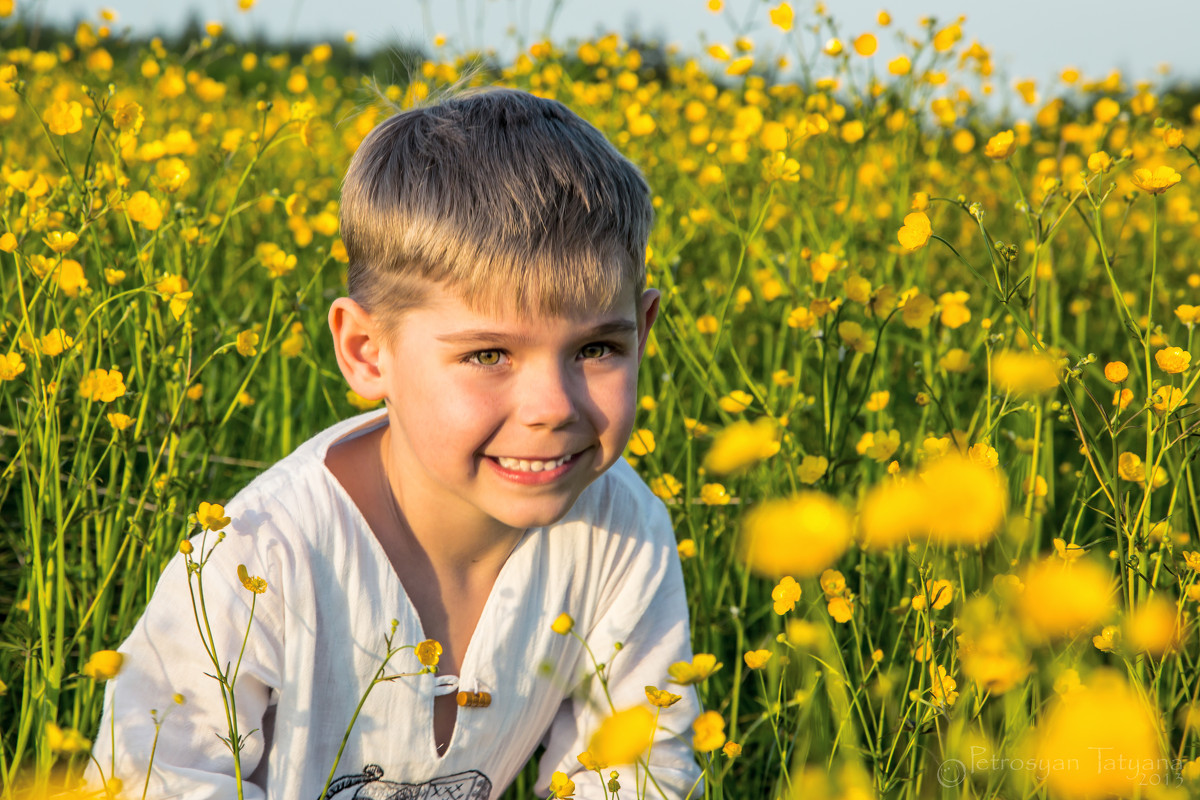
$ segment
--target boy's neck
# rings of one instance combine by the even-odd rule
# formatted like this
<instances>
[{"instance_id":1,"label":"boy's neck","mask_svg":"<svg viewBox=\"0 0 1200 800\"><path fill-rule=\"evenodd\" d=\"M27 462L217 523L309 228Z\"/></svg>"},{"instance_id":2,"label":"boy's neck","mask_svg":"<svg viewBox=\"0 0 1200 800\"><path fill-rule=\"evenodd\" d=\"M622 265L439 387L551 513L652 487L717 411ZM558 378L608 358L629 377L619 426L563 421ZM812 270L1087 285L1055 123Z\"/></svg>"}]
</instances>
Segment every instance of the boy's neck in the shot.
<instances>
[{"instance_id":1,"label":"boy's neck","mask_svg":"<svg viewBox=\"0 0 1200 800\"><path fill-rule=\"evenodd\" d=\"M463 579L480 570L498 572L525 532L492 520L490 526L481 526L477 517L470 519L455 519L455 508L436 508L436 517L424 518L418 503L404 503L404 487L397 487L390 477L397 472L391 465L391 425L384 427L378 439L379 493L383 514L380 527L375 533L389 551L394 547L428 563L440 578Z\"/></svg>"}]
</instances>

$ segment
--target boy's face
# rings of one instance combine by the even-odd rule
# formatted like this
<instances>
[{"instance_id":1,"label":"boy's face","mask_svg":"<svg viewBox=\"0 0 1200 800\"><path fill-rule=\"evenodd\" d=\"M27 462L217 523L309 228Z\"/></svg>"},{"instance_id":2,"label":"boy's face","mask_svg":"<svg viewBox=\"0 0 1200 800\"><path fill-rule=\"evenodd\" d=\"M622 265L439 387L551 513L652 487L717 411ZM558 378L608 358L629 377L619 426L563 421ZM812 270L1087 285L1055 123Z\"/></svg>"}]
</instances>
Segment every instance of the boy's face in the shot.
<instances>
[{"instance_id":1,"label":"boy's face","mask_svg":"<svg viewBox=\"0 0 1200 800\"><path fill-rule=\"evenodd\" d=\"M620 458L634 425L638 368L649 330L657 314L659 293L650 289L637 298L632 287L624 290L620 299L572 317L522 316L512 311L495 316L472 311L455 294L434 285L425 304L405 314L388 347L377 350L377 373L363 387L351 386L362 395L387 397L391 429L389 470L410 525L457 525L482 533L549 525L565 515L583 490Z\"/></svg>"}]
</instances>

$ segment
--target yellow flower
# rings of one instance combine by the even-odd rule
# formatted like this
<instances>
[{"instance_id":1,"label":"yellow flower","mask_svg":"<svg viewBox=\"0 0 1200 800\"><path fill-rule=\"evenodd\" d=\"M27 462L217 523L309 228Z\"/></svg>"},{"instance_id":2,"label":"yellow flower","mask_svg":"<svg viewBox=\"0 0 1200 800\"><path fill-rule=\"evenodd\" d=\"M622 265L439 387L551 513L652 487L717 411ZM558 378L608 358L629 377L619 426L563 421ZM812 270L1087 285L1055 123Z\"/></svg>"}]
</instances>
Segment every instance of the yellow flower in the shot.
<instances>
[{"instance_id":1,"label":"yellow flower","mask_svg":"<svg viewBox=\"0 0 1200 800\"><path fill-rule=\"evenodd\" d=\"M1106 364L1104 368L1104 374L1107 380L1113 383L1120 383L1125 381L1129 375L1129 371L1127 365L1120 361L1114 361Z\"/></svg>"},{"instance_id":2,"label":"yellow flower","mask_svg":"<svg viewBox=\"0 0 1200 800\"><path fill-rule=\"evenodd\" d=\"M1113 406L1118 408L1118 410L1122 411L1129 405L1133 398L1133 393L1131 389L1126 388L1121 390L1114 392L1113 401Z\"/></svg>"},{"instance_id":3,"label":"yellow flower","mask_svg":"<svg viewBox=\"0 0 1200 800\"><path fill-rule=\"evenodd\" d=\"M695 540L689 538L680 541L677 545L677 551L681 560L684 560L695 557L697 550Z\"/></svg>"},{"instance_id":4,"label":"yellow flower","mask_svg":"<svg viewBox=\"0 0 1200 800\"><path fill-rule=\"evenodd\" d=\"M711 505L725 505L730 503L731 499L725 487L719 483L706 483L701 487L700 494L700 498L704 504Z\"/></svg>"},{"instance_id":5,"label":"yellow flower","mask_svg":"<svg viewBox=\"0 0 1200 800\"><path fill-rule=\"evenodd\" d=\"M637 429L633 434L628 444L629 451L634 455L639 457L644 456L655 451L656 445L654 435L652 431L645 429Z\"/></svg>"},{"instance_id":6,"label":"yellow flower","mask_svg":"<svg viewBox=\"0 0 1200 800\"><path fill-rule=\"evenodd\" d=\"M953 597L953 586L950 581L942 580L928 580L924 592L913 597L910 604L914 610L924 610L929 607L935 610L940 610L946 607L951 601Z\"/></svg>"},{"instance_id":7,"label":"yellow flower","mask_svg":"<svg viewBox=\"0 0 1200 800\"><path fill-rule=\"evenodd\" d=\"M851 520L846 510L833 498L820 492L806 491L786 499L768 500L750 511L745 517L739 543L740 556L754 572L779 578L785 575L814 576L832 564L850 546Z\"/></svg>"},{"instance_id":8,"label":"yellow flower","mask_svg":"<svg viewBox=\"0 0 1200 800\"><path fill-rule=\"evenodd\" d=\"M1147 652L1156 657L1178 646L1180 633L1177 617L1177 606L1173 603L1156 596L1145 601L1127 618L1123 638L1134 652Z\"/></svg>"},{"instance_id":9,"label":"yellow flower","mask_svg":"<svg viewBox=\"0 0 1200 800\"><path fill-rule=\"evenodd\" d=\"M1014 133L1011 129L996 134L990 138L985 146L985 155L994 160L1003 160L1008 158L1015 150L1016 145Z\"/></svg>"},{"instance_id":10,"label":"yellow flower","mask_svg":"<svg viewBox=\"0 0 1200 800\"><path fill-rule=\"evenodd\" d=\"M877 412L886 408L890 400L890 392L886 390L880 391L872 392L864 406L868 411Z\"/></svg>"},{"instance_id":11,"label":"yellow flower","mask_svg":"<svg viewBox=\"0 0 1200 800\"><path fill-rule=\"evenodd\" d=\"M1088 169L1094 173L1103 173L1108 171L1112 166L1113 160L1107 152L1102 150L1092 153L1087 160Z\"/></svg>"},{"instance_id":12,"label":"yellow flower","mask_svg":"<svg viewBox=\"0 0 1200 800\"><path fill-rule=\"evenodd\" d=\"M716 661L715 655L702 653L694 655L691 662L675 662L668 669L668 673L672 682L681 685L690 685L702 682L721 668L723 664Z\"/></svg>"},{"instance_id":13,"label":"yellow flower","mask_svg":"<svg viewBox=\"0 0 1200 800\"><path fill-rule=\"evenodd\" d=\"M705 314L697 318L696 323L697 331L702 334L711 334L716 333L719 327L717 318L713 315L709 314Z\"/></svg>"},{"instance_id":14,"label":"yellow flower","mask_svg":"<svg viewBox=\"0 0 1200 800\"><path fill-rule=\"evenodd\" d=\"M80 382L79 387L80 394L88 400L104 402L110 402L124 395L126 391L122 373L116 369L111 370L95 369L88 372Z\"/></svg>"},{"instance_id":15,"label":"yellow flower","mask_svg":"<svg viewBox=\"0 0 1200 800\"><path fill-rule=\"evenodd\" d=\"M793 610L802 593L800 585L790 576L784 576L772 591L773 608L776 614L783 615Z\"/></svg>"},{"instance_id":16,"label":"yellow flower","mask_svg":"<svg viewBox=\"0 0 1200 800\"><path fill-rule=\"evenodd\" d=\"M175 320L179 320L186 309L189 302L194 295L191 291L177 293L171 296L168 303L169 310Z\"/></svg>"},{"instance_id":17,"label":"yellow flower","mask_svg":"<svg viewBox=\"0 0 1200 800\"><path fill-rule=\"evenodd\" d=\"M840 39L835 37L828 39L823 48L823 52L829 56L836 56L841 54L844 48Z\"/></svg>"},{"instance_id":18,"label":"yellow flower","mask_svg":"<svg viewBox=\"0 0 1200 800\"><path fill-rule=\"evenodd\" d=\"M727 741L722 749L724 754L731 759L738 757L742 754L742 747L738 744L731 741Z\"/></svg>"},{"instance_id":19,"label":"yellow flower","mask_svg":"<svg viewBox=\"0 0 1200 800\"><path fill-rule=\"evenodd\" d=\"M155 230L161 225L163 214L159 203L155 200L145 191L137 191L125 202L125 209L131 220L138 223L148 230Z\"/></svg>"},{"instance_id":20,"label":"yellow flower","mask_svg":"<svg viewBox=\"0 0 1200 800\"><path fill-rule=\"evenodd\" d=\"M898 430L893 429L889 431L882 430L864 432L856 445L856 450L860 455L864 455L880 463L888 461L898 448L900 443L900 434Z\"/></svg>"},{"instance_id":21,"label":"yellow flower","mask_svg":"<svg viewBox=\"0 0 1200 800\"><path fill-rule=\"evenodd\" d=\"M427 667L436 667L443 652L443 648L438 641L432 639L428 639L415 646L415 653L420 663Z\"/></svg>"},{"instance_id":22,"label":"yellow flower","mask_svg":"<svg viewBox=\"0 0 1200 800\"><path fill-rule=\"evenodd\" d=\"M854 40L853 45L856 52L861 56L867 57L873 55L877 48L877 39L872 33L864 33Z\"/></svg>"},{"instance_id":23,"label":"yellow flower","mask_svg":"<svg viewBox=\"0 0 1200 800\"><path fill-rule=\"evenodd\" d=\"M752 423L742 420L734 423L720 432L705 457L705 468L715 474L730 473L776 454L780 448L778 427L770 418L762 417Z\"/></svg>"},{"instance_id":24,"label":"yellow flower","mask_svg":"<svg viewBox=\"0 0 1200 800\"><path fill-rule=\"evenodd\" d=\"M671 473L664 473L663 475L651 479L649 485L653 493L658 497L666 501L672 500L678 496L684 485Z\"/></svg>"},{"instance_id":25,"label":"yellow flower","mask_svg":"<svg viewBox=\"0 0 1200 800\"><path fill-rule=\"evenodd\" d=\"M73 232L56 232L49 232L43 240L46 245L53 251L58 254L62 254L68 252L78 241L78 236Z\"/></svg>"},{"instance_id":26,"label":"yellow flower","mask_svg":"<svg viewBox=\"0 0 1200 800\"><path fill-rule=\"evenodd\" d=\"M1181 176L1171 167L1163 165L1152 170L1144 168L1134 170L1131 180L1135 187L1154 195L1161 194L1181 181Z\"/></svg>"},{"instance_id":27,"label":"yellow flower","mask_svg":"<svg viewBox=\"0 0 1200 800\"><path fill-rule=\"evenodd\" d=\"M225 510L222 505L205 502L200 502L196 516L196 520L205 530L218 531L223 529L231 522L231 518L224 516Z\"/></svg>"},{"instance_id":28,"label":"yellow flower","mask_svg":"<svg viewBox=\"0 0 1200 800\"><path fill-rule=\"evenodd\" d=\"M901 55L888 62L888 72L896 76L903 76L911 73L911 61L907 56Z\"/></svg>"},{"instance_id":29,"label":"yellow flower","mask_svg":"<svg viewBox=\"0 0 1200 800\"><path fill-rule=\"evenodd\" d=\"M266 592L268 585L264 579L258 576L250 576L244 564L238 564L237 573L239 580L245 589L255 594L261 594Z\"/></svg>"},{"instance_id":30,"label":"yellow flower","mask_svg":"<svg viewBox=\"0 0 1200 800\"><path fill-rule=\"evenodd\" d=\"M1166 764L1159 742L1157 716L1117 672L1102 667L1092 673L1080 689L1055 697L1043 721L1032 734L1032 757L1045 764L1053 763L1056 767L1046 772L1045 778L1050 795L1070 799L1109 796L1130 797L1141 793L1140 782L1159 778L1158 765ZM1145 770L1130 765L1149 765Z\"/></svg>"},{"instance_id":31,"label":"yellow flower","mask_svg":"<svg viewBox=\"0 0 1200 800\"><path fill-rule=\"evenodd\" d=\"M770 10L769 13L770 22L784 32L790 32L794 24L794 12L791 6L788 2L783 2L778 6Z\"/></svg>"},{"instance_id":32,"label":"yellow flower","mask_svg":"<svg viewBox=\"0 0 1200 800\"><path fill-rule=\"evenodd\" d=\"M1113 613L1113 592L1109 572L1087 558L1067 563L1057 560L1049 560L1030 566L1023 577L1025 588L1018 601L1018 608L1026 632L1034 641L1071 636L1083 628L1096 627Z\"/></svg>"},{"instance_id":33,"label":"yellow flower","mask_svg":"<svg viewBox=\"0 0 1200 800\"><path fill-rule=\"evenodd\" d=\"M7 253L12 253L18 245L18 242L14 234L7 231L0 236L0 251Z\"/></svg>"},{"instance_id":34,"label":"yellow flower","mask_svg":"<svg viewBox=\"0 0 1200 800\"><path fill-rule=\"evenodd\" d=\"M952 706L960 694L956 691L957 683L947 672L944 666L938 665L935 670L934 665L930 664L929 668L931 677L929 690L932 698L933 704L938 707Z\"/></svg>"},{"instance_id":35,"label":"yellow flower","mask_svg":"<svg viewBox=\"0 0 1200 800\"><path fill-rule=\"evenodd\" d=\"M124 431L133 425L135 421L132 417L121 413L109 413L105 416L112 427L118 431Z\"/></svg>"},{"instance_id":36,"label":"yellow flower","mask_svg":"<svg viewBox=\"0 0 1200 800\"><path fill-rule=\"evenodd\" d=\"M83 107L78 101L56 101L43 112L42 118L51 132L57 135L67 135L80 131L82 127Z\"/></svg>"},{"instance_id":37,"label":"yellow flower","mask_svg":"<svg viewBox=\"0 0 1200 800\"><path fill-rule=\"evenodd\" d=\"M726 741L724 730L725 726L724 719L718 712L709 710L705 712L698 717L693 724L694 733L693 740L693 747L700 752L709 752L721 747Z\"/></svg>"},{"instance_id":38,"label":"yellow flower","mask_svg":"<svg viewBox=\"0 0 1200 800\"><path fill-rule=\"evenodd\" d=\"M957 455L948 455L936 460L934 464L920 475L926 530L933 539L944 544L981 544L991 538L1003 520L1006 494L997 471Z\"/></svg>"},{"instance_id":39,"label":"yellow flower","mask_svg":"<svg viewBox=\"0 0 1200 800\"><path fill-rule=\"evenodd\" d=\"M940 367L948 372L964 373L970 368L970 356L963 348L951 348L937 361Z\"/></svg>"},{"instance_id":40,"label":"yellow flower","mask_svg":"<svg viewBox=\"0 0 1200 800\"><path fill-rule=\"evenodd\" d=\"M600 762L591 751L586 750L578 755L577 759L584 768L590 771L597 771L602 769L609 765Z\"/></svg>"},{"instance_id":41,"label":"yellow flower","mask_svg":"<svg viewBox=\"0 0 1200 800\"><path fill-rule=\"evenodd\" d=\"M1103 627L1100 634L1092 637L1093 645L1099 650L1103 652L1113 652L1118 643L1120 628L1115 625L1108 625Z\"/></svg>"},{"instance_id":42,"label":"yellow flower","mask_svg":"<svg viewBox=\"0 0 1200 800\"><path fill-rule=\"evenodd\" d=\"M1155 359L1160 369L1170 374L1180 373L1186 370L1190 364L1191 356L1189 352L1178 347L1168 347L1158 350L1155 354Z\"/></svg>"},{"instance_id":43,"label":"yellow flower","mask_svg":"<svg viewBox=\"0 0 1200 800\"><path fill-rule=\"evenodd\" d=\"M924 212L916 211L905 216L903 225L899 230L897 236L900 244L906 252L914 252L924 247L927 243L932 234L931 224L929 218Z\"/></svg>"},{"instance_id":44,"label":"yellow flower","mask_svg":"<svg viewBox=\"0 0 1200 800\"><path fill-rule=\"evenodd\" d=\"M1169 413L1188 403L1181 389L1173 386L1161 386L1155 393L1152 399L1152 407L1156 412L1163 413Z\"/></svg>"},{"instance_id":45,"label":"yellow flower","mask_svg":"<svg viewBox=\"0 0 1200 800\"><path fill-rule=\"evenodd\" d=\"M995 381L1001 389L1014 395L1027 394L1038 394L1052 391L1058 388L1058 371L1057 364L1042 352L1002 350L993 353L991 360L991 372Z\"/></svg>"},{"instance_id":46,"label":"yellow flower","mask_svg":"<svg viewBox=\"0 0 1200 800\"><path fill-rule=\"evenodd\" d=\"M810 455L803 456L803 458L797 469L797 476L801 482L807 485L812 485L824 475L828 467L828 460L823 456Z\"/></svg>"},{"instance_id":47,"label":"yellow flower","mask_svg":"<svg viewBox=\"0 0 1200 800\"><path fill-rule=\"evenodd\" d=\"M770 659L772 654L768 650L760 649L761 650L747 651L744 655L744 661L749 669L755 670L764 668Z\"/></svg>"},{"instance_id":48,"label":"yellow flower","mask_svg":"<svg viewBox=\"0 0 1200 800\"><path fill-rule=\"evenodd\" d=\"M827 605L827 611L834 620L839 623L846 623L852 618L853 612L853 605L850 601L843 597L835 597L830 599Z\"/></svg>"},{"instance_id":49,"label":"yellow flower","mask_svg":"<svg viewBox=\"0 0 1200 800\"><path fill-rule=\"evenodd\" d=\"M108 680L118 675L122 667L124 656L119 652L112 650L100 650L92 654L82 671L84 675L98 681Z\"/></svg>"},{"instance_id":50,"label":"yellow flower","mask_svg":"<svg viewBox=\"0 0 1200 800\"><path fill-rule=\"evenodd\" d=\"M67 754L72 754L88 750L92 743L82 736L80 732L73 728L63 729L53 722L47 722L45 728L47 744L51 751Z\"/></svg>"},{"instance_id":51,"label":"yellow flower","mask_svg":"<svg viewBox=\"0 0 1200 800\"><path fill-rule=\"evenodd\" d=\"M573 618L569 614L564 612L557 617L551 625L551 629L556 633L561 635L565 635L571 632L575 624Z\"/></svg>"},{"instance_id":52,"label":"yellow flower","mask_svg":"<svg viewBox=\"0 0 1200 800\"><path fill-rule=\"evenodd\" d=\"M550 797L555 798L572 798L576 788L574 782L570 780L566 774L556 770L552 775L551 780L549 785Z\"/></svg>"},{"instance_id":53,"label":"yellow flower","mask_svg":"<svg viewBox=\"0 0 1200 800\"><path fill-rule=\"evenodd\" d=\"M739 76L747 74L753 66L755 59L751 56L742 56L731 61L726 68L726 74L734 76Z\"/></svg>"},{"instance_id":54,"label":"yellow flower","mask_svg":"<svg viewBox=\"0 0 1200 800\"><path fill-rule=\"evenodd\" d=\"M603 721L590 739L588 750L597 761L606 765L632 764L644 753L651 743L656 727L653 713L645 706L636 706L615 713Z\"/></svg>"},{"instance_id":55,"label":"yellow flower","mask_svg":"<svg viewBox=\"0 0 1200 800\"><path fill-rule=\"evenodd\" d=\"M1067 543L1063 538L1053 538L1053 543L1057 556L1065 561L1073 561L1084 556L1087 550L1073 543ZM1040 479L1042 476L1036 476Z\"/></svg>"},{"instance_id":56,"label":"yellow flower","mask_svg":"<svg viewBox=\"0 0 1200 800\"><path fill-rule=\"evenodd\" d=\"M43 354L49 357L54 357L59 355L73 346L74 342L73 338L65 333L61 328L55 328L41 338L40 343L41 349Z\"/></svg>"},{"instance_id":57,"label":"yellow flower","mask_svg":"<svg viewBox=\"0 0 1200 800\"><path fill-rule=\"evenodd\" d=\"M938 52L945 52L951 49L962 37L962 30L960 25L956 23L948 26L939 31L934 35L933 42L934 49Z\"/></svg>"},{"instance_id":58,"label":"yellow flower","mask_svg":"<svg viewBox=\"0 0 1200 800\"><path fill-rule=\"evenodd\" d=\"M654 706L660 708L666 708L671 706L682 699L681 695L677 695L667 691L651 686L644 687L648 701Z\"/></svg>"},{"instance_id":59,"label":"yellow flower","mask_svg":"<svg viewBox=\"0 0 1200 800\"><path fill-rule=\"evenodd\" d=\"M257 352L257 346L260 340L260 336L255 332L250 330L246 330L238 333L236 340L236 349L239 354L246 357L254 356Z\"/></svg>"}]
</instances>

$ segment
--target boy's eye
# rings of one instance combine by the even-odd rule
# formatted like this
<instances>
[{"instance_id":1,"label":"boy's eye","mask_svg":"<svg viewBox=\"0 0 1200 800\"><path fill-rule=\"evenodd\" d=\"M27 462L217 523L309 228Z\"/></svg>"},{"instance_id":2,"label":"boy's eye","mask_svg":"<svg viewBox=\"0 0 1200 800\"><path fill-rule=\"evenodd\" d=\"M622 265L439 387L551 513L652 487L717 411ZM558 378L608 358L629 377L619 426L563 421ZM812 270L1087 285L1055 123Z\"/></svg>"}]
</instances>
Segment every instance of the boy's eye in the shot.
<instances>
[{"instance_id":1,"label":"boy's eye","mask_svg":"<svg viewBox=\"0 0 1200 800\"><path fill-rule=\"evenodd\" d=\"M606 349L612 349L611 346L603 343L591 343L582 348L581 353L586 358L600 358L604 356Z\"/></svg>"},{"instance_id":2,"label":"boy's eye","mask_svg":"<svg viewBox=\"0 0 1200 800\"><path fill-rule=\"evenodd\" d=\"M501 359L500 351L496 350L485 350L473 354L473 359L479 364L485 366L493 366L499 364Z\"/></svg>"}]
</instances>

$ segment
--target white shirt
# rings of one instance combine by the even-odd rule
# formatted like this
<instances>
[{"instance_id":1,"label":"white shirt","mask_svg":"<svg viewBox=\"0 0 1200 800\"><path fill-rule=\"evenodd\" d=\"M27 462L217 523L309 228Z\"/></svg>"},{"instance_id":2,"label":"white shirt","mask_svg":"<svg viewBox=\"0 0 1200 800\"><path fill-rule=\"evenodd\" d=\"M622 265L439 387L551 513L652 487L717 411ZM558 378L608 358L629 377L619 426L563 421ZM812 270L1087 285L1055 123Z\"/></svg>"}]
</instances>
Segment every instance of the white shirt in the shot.
<instances>
[{"instance_id":1,"label":"white shirt","mask_svg":"<svg viewBox=\"0 0 1200 800\"><path fill-rule=\"evenodd\" d=\"M700 773L692 755L690 727L700 710L694 691L667 685L667 666L691 659L688 614L675 540L667 510L623 458L585 490L565 518L550 526L529 529L503 564L462 660L461 675L426 674L377 684L361 710L327 793L321 794L352 715L387 651L383 639L397 620L394 644L416 644L427 638L404 588L357 506L324 463L331 444L387 424L383 410L345 420L316 435L254 480L225 507L232 521L203 571L204 598L221 665L237 661L254 595L240 584L237 565L267 580L270 589L258 596L236 683L238 730L246 739L241 755L246 797L291 800L453 797L474 800L498 797L544 741L536 790L546 795L552 771L564 771L575 781L579 800L603 798L599 776L583 771L576 758L609 708L585 651L573 637L553 633L550 623L566 611L607 671L613 703L618 710L647 703L643 687L672 688L685 699L661 712L651 763L652 777L672 798L687 795ZM144 615L119 650L126 656L121 674L109 683L94 754L109 776L114 737L118 774L127 788L142 787L155 732L151 708L161 721L148 797L226 800L235 796L232 753L217 736L228 736L225 707L197 628L184 561L177 555L164 571ZM459 707L452 739L440 758L433 740L433 698L460 690L490 692L490 707ZM387 675L421 670L414 652L406 649L388 662ZM633 794L634 768L615 765L626 793ZM201 537L195 537L193 559L201 555Z\"/></svg>"}]
</instances>

